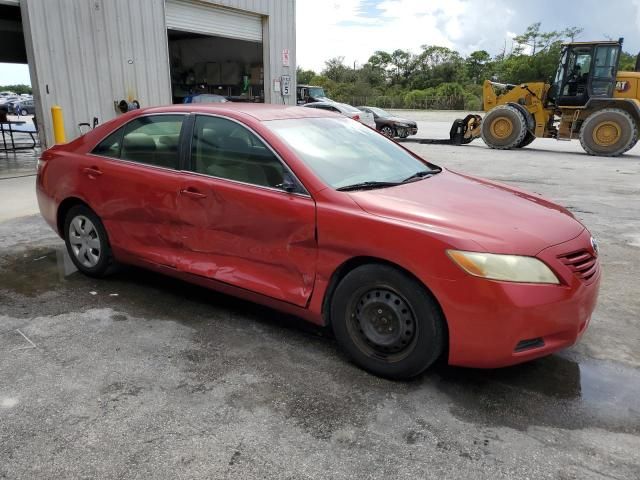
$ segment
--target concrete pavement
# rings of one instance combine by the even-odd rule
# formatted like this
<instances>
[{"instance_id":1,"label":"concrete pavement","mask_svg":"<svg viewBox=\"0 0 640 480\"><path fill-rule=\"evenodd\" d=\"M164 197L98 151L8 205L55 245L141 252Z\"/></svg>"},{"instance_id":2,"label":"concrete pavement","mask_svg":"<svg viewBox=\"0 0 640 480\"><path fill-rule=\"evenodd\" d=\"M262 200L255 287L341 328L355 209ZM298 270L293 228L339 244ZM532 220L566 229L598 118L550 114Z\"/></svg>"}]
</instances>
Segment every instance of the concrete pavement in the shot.
<instances>
[{"instance_id":1,"label":"concrete pavement","mask_svg":"<svg viewBox=\"0 0 640 480\"><path fill-rule=\"evenodd\" d=\"M585 156L576 144L541 140L520 151L492 151L479 142L463 147L424 145L409 146L436 164L516 185L542 194L569 207L600 240L604 278L599 305L582 342L567 351L527 364L500 370L471 370L439 365L412 382L391 382L374 377L349 364L327 332L277 312L138 269L123 268L104 280L88 279L69 268L62 242L37 215L0 222L0 478L114 478L443 479L640 479L640 298L638 288L640 257L640 158L638 148L618 160ZM412 113L422 132L447 137L450 123L459 114Z\"/></svg>"}]
</instances>

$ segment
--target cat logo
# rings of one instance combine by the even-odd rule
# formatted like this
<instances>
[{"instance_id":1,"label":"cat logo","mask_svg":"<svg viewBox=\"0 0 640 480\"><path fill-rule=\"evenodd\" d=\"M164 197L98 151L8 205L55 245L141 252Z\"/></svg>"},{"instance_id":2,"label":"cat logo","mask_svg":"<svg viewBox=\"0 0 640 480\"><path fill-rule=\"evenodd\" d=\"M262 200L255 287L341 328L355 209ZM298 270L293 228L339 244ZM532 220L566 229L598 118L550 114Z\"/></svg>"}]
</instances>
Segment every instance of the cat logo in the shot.
<instances>
[{"instance_id":1,"label":"cat logo","mask_svg":"<svg viewBox=\"0 0 640 480\"><path fill-rule=\"evenodd\" d=\"M624 92L630 89L630 83L627 81L617 81L616 84L616 91L620 92Z\"/></svg>"}]
</instances>

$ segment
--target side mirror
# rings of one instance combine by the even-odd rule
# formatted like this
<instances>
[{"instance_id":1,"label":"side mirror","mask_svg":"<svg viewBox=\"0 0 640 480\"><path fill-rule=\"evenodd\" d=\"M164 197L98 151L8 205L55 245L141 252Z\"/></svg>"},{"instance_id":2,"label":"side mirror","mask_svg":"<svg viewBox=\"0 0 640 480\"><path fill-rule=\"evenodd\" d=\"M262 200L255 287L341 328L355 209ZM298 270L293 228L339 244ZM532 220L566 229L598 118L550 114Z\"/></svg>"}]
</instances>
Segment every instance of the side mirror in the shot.
<instances>
[{"instance_id":1,"label":"side mirror","mask_svg":"<svg viewBox=\"0 0 640 480\"><path fill-rule=\"evenodd\" d=\"M275 187L283 190L288 193L294 193L298 191L298 187L294 179L286 172L282 182Z\"/></svg>"}]
</instances>

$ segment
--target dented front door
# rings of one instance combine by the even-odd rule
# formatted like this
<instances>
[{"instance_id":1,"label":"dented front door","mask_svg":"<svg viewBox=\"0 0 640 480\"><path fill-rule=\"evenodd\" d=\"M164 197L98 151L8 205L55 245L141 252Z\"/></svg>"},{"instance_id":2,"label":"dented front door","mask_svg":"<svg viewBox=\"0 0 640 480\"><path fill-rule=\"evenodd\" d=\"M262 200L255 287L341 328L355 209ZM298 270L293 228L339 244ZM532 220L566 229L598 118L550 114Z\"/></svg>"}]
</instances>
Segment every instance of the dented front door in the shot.
<instances>
[{"instance_id":1,"label":"dented front door","mask_svg":"<svg viewBox=\"0 0 640 480\"><path fill-rule=\"evenodd\" d=\"M179 268L190 273L214 279L238 287L300 306L305 306L312 292L315 275L317 244L315 236L315 203L310 197L203 175L185 172L178 203L182 224L185 249Z\"/></svg>"}]
</instances>

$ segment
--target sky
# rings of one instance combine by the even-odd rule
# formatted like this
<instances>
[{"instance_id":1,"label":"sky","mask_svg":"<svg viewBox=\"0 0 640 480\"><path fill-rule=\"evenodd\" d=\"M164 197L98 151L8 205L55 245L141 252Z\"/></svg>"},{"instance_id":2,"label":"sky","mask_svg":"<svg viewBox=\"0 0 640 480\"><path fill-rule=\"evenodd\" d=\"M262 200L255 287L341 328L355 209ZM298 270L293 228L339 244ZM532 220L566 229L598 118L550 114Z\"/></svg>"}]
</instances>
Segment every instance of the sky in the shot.
<instances>
[{"instance_id":1,"label":"sky","mask_svg":"<svg viewBox=\"0 0 640 480\"><path fill-rule=\"evenodd\" d=\"M502 51L507 41L507 49L511 48L511 38L525 31L527 26L536 22L542 22L542 31L559 30L573 26L585 28L579 39L585 41L624 37L624 50L632 53L640 51L640 0L539 0L533 1L509 0L297 0L297 65L303 68L322 71L326 59L343 56L347 65L364 64L375 50L392 51L399 48L419 53L421 44L438 45L452 48L464 54L483 49L494 55Z\"/></svg>"},{"instance_id":2,"label":"sky","mask_svg":"<svg viewBox=\"0 0 640 480\"><path fill-rule=\"evenodd\" d=\"M583 27L584 31L579 40L594 40L625 37L624 50L632 53L640 51L640 0L537 0L533 2L521 0L297 0L297 64L303 68L321 71L327 59L342 56L348 65L365 63L375 50L392 51L399 48L418 53L424 44L445 46L466 54L483 48L494 56L506 46L511 49L511 37L524 32L529 24L540 21L544 30L560 30L572 26ZM23 65L0 64L0 84L30 83L28 68Z\"/></svg>"}]
</instances>

